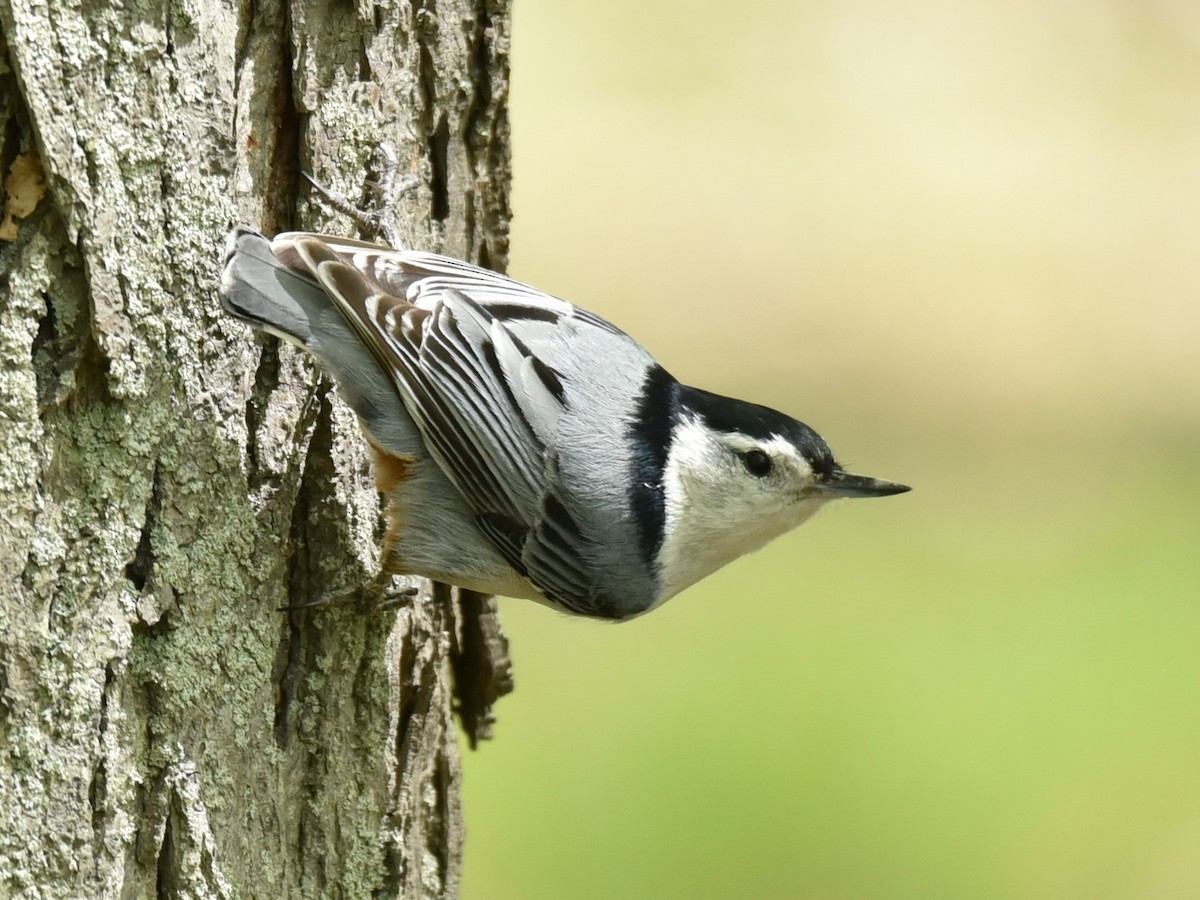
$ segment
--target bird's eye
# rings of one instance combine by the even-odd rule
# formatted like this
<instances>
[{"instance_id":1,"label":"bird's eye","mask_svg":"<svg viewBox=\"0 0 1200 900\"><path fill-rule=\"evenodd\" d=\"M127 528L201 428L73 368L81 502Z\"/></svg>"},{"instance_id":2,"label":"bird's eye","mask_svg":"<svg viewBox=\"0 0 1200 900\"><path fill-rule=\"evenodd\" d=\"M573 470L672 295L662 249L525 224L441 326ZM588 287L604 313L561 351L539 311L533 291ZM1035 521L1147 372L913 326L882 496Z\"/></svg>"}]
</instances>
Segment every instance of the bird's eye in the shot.
<instances>
[{"instance_id":1,"label":"bird's eye","mask_svg":"<svg viewBox=\"0 0 1200 900\"><path fill-rule=\"evenodd\" d=\"M764 452L758 449L754 449L742 454L742 462L748 473L759 478L766 477L772 471L773 465L771 458Z\"/></svg>"}]
</instances>

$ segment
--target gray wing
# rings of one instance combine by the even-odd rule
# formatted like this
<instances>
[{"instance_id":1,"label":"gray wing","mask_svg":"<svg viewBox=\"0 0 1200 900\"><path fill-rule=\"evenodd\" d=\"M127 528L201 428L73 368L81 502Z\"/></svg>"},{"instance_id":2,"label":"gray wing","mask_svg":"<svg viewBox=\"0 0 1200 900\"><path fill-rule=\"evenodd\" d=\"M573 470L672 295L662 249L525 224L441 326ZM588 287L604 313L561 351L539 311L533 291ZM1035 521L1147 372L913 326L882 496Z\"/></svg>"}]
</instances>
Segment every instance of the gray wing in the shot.
<instances>
[{"instance_id":1,"label":"gray wing","mask_svg":"<svg viewBox=\"0 0 1200 900\"><path fill-rule=\"evenodd\" d=\"M290 234L277 236L272 248L283 263L310 273L328 292L384 370L391 375L431 454L475 511L478 527L512 566L552 600L569 609L588 614L596 587L589 562L590 543L564 501L557 474L560 419L568 405L563 375L534 353L511 325L533 321L539 329L578 328L581 322L618 333L611 325L564 302L493 273L440 257L306 235Z\"/></svg>"}]
</instances>

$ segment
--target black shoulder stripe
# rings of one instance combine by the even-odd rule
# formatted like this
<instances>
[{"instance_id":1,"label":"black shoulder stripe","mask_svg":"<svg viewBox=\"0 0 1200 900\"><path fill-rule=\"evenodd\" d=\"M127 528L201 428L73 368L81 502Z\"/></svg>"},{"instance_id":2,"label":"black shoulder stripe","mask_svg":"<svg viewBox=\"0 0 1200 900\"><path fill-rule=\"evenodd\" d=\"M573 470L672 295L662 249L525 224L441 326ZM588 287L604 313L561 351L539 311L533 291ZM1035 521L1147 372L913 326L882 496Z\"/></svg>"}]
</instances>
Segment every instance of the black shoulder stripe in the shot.
<instances>
[{"instance_id":1,"label":"black shoulder stripe","mask_svg":"<svg viewBox=\"0 0 1200 900\"><path fill-rule=\"evenodd\" d=\"M516 320L537 321L557 325L560 317L559 313L547 308L518 303L498 302L489 305L488 311L496 319L502 321Z\"/></svg>"},{"instance_id":2,"label":"black shoulder stripe","mask_svg":"<svg viewBox=\"0 0 1200 900\"><path fill-rule=\"evenodd\" d=\"M664 538L666 513L664 487L664 472L667 464L675 421L680 385L662 366L656 365L648 370L634 416L628 427L627 435L633 449L632 472L631 512L637 529L639 547L643 561L652 572Z\"/></svg>"},{"instance_id":3,"label":"black shoulder stripe","mask_svg":"<svg viewBox=\"0 0 1200 900\"><path fill-rule=\"evenodd\" d=\"M565 393L561 378L555 370L546 364L539 357L531 356L534 371L542 383L561 406L566 406Z\"/></svg>"}]
</instances>

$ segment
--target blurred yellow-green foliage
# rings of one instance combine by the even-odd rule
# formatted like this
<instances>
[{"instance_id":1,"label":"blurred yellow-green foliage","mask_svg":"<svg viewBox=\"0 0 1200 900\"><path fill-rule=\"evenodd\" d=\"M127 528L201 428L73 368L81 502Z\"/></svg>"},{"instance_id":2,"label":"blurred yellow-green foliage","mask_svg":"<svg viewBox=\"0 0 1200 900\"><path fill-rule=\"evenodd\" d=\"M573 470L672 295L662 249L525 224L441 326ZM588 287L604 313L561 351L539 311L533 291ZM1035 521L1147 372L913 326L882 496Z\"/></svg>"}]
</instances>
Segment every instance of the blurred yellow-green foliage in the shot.
<instances>
[{"instance_id":1,"label":"blurred yellow-green foliage","mask_svg":"<svg viewBox=\"0 0 1200 900\"><path fill-rule=\"evenodd\" d=\"M1188 0L968 0L739 2L517 0L512 52L515 177L512 273L614 319L684 381L788 410L818 429L853 469L914 485L904 497L845 503L633 624L608 626L564 618L528 602L503 601L516 664L517 692L500 703L496 741L467 757L467 900L522 898L1200 898L1200 87L1200 7Z\"/></svg>"}]
</instances>

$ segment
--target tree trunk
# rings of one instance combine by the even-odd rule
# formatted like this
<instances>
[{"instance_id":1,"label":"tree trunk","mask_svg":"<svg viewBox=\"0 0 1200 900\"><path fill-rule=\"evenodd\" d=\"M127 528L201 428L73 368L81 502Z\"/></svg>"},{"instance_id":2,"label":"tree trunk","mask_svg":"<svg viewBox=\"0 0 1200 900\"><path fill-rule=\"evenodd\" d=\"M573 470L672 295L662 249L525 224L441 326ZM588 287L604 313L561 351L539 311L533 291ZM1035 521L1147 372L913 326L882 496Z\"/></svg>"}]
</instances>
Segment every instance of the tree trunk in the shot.
<instances>
[{"instance_id":1,"label":"tree trunk","mask_svg":"<svg viewBox=\"0 0 1200 900\"><path fill-rule=\"evenodd\" d=\"M421 185L399 201L398 231L409 243L502 269L508 217L507 0L387 2L223 0L113 4L103 0L0 0L0 168L5 206L0 226L0 897L448 897L456 895L463 837L454 707L472 743L490 733L490 704L511 685L493 600L424 584L417 599L383 611L348 601L285 614L276 610L365 584L378 568L379 504L354 418L302 355L222 315L215 292L224 234L236 222L258 223L267 234L293 227L353 234L352 226L315 205L302 172L357 199L374 149L386 140Z\"/></svg>"}]
</instances>

